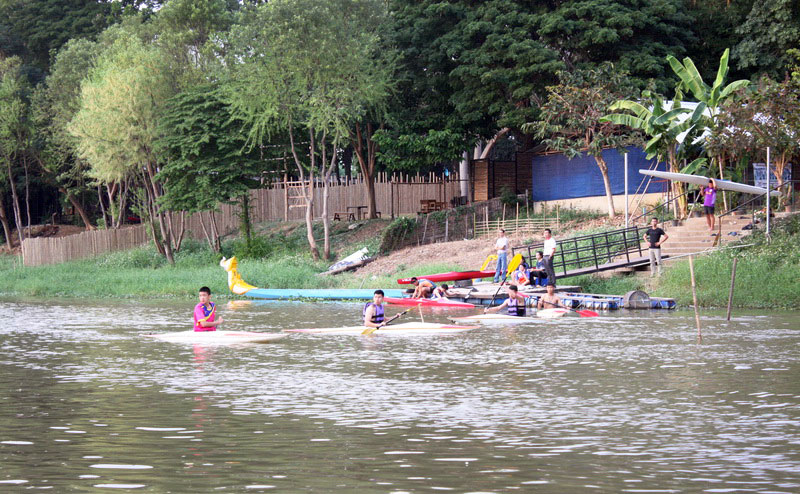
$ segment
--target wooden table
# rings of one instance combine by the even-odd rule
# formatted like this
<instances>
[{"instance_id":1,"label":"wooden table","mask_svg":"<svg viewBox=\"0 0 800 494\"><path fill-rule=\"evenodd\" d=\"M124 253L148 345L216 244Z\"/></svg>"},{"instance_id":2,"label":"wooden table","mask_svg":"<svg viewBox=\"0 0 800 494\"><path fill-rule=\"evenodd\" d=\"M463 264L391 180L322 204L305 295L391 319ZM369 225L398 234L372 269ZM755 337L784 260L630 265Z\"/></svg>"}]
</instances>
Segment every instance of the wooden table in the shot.
<instances>
[{"instance_id":1,"label":"wooden table","mask_svg":"<svg viewBox=\"0 0 800 494\"><path fill-rule=\"evenodd\" d=\"M347 206L347 210L349 211L351 210L355 210L355 214L357 219L360 220L362 219L362 210L368 208L368 206L362 205L364 206L361 205L357 206Z\"/></svg>"}]
</instances>

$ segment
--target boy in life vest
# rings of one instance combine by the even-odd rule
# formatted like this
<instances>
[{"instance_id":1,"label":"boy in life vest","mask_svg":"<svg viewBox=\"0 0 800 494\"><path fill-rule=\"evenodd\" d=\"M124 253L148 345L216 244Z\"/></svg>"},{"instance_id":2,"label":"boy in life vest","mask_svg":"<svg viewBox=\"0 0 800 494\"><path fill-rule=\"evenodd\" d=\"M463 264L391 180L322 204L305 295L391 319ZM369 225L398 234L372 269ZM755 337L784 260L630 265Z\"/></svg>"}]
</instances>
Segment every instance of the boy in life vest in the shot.
<instances>
[{"instance_id":1,"label":"boy in life vest","mask_svg":"<svg viewBox=\"0 0 800 494\"><path fill-rule=\"evenodd\" d=\"M494 307L485 309L483 313L490 313L499 312L505 308L508 310L508 315L521 317L526 315L525 297L518 293L518 289L516 285L511 284L507 286L508 297L501 305Z\"/></svg>"},{"instance_id":2,"label":"boy in life vest","mask_svg":"<svg viewBox=\"0 0 800 494\"><path fill-rule=\"evenodd\" d=\"M363 325L367 327L373 327L378 328L383 326L385 318L384 315L384 308L383 304L384 294L382 290L379 289L374 291L373 301L366 304L363 310Z\"/></svg>"},{"instance_id":3,"label":"boy in life vest","mask_svg":"<svg viewBox=\"0 0 800 494\"><path fill-rule=\"evenodd\" d=\"M519 264L519 265L512 275L512 282L518 286L525 286L530 285L529 274L528 276L527 265L525 262Z\"/></svg>"},{"instance_id":4,"label":"boy in life vest","mask_svg":"<svg viewBox=\"0 0 800 494\"><path fill-rule=\"evenodd\" d=\"M211 295L210 287L204 286L199 289L199 302L195 307L193 316L194 322L194 331L215 331L217 326L223 322L223 318L216 319L216 304L210 301Z\"/></svg>"}]
</instances>

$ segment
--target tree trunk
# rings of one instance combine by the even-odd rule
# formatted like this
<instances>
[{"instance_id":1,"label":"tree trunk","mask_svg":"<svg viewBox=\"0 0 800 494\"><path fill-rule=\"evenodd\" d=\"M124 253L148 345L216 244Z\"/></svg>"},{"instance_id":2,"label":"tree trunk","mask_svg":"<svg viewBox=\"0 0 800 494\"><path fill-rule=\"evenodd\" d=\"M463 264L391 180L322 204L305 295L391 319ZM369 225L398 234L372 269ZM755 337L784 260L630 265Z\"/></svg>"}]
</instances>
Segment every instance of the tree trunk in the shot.
<instances>
[{"instance_id":1,"label":"tree trunk","mask_svg":"<svg viewBox=\"0 0 800 494\"><path fill-rule=\"evenodd\" d=\"M22 160L23 164L25 179L25 198L27 226L27 236L30 236L31 224L30 200L29 173L27 159L23 156Z\"/></svg>"},{"instance_id":2,"label":"tree trunk","mask_svg":"<svg viewBox=\"0 0 800 494\"><path fill-rule=\"evenodd\" d=\"M330 250L330 219L328 213L329 183L336 161L336 152L334 146L329 166L327 163L325 136L320 143L322 147L323 185L323 193L322 216L324 237L323 250L323 258L327 260L331 259Z\"/></svg>"},{"instance_id":3,"label":"tree trunk","mask_svg":"<svg viewBox=\"0 0 800 494\"><path fill-rule=\"evenodd\" d=\"M685 219L688 215L688 199L684 194L685 188L683 183L676 181L671 182L675 203L675 219ZM676 173L680 172L679 162L676 155L674 147L670 147L668 151L668 160L670 167L670 171Z\"/></svg>"},{"instance_id":4,"label":"tree trunk","mask_svg":"<svg viewBox=\"0 0 800 494\"><path fill-rule=\"evenodd\" d=\"M371 219L377 218L377 210L375 192L375 169L377 149L377 144L372 139L374 132L372 124L368 122L366 130L366 135L363 135L360 124L355 124L355 134L351 133L351 141L354 155L356 156L359 163L359 167L366 186L368 198L368 205L367 217ZM365 156L364 139L366 139L366 154ZM382 130L383 125L379 126Z\"/></svg>"},{"instance_id":5,"label":"tree trunk","mask_svg":"<svg viewBox=\"0 0 800 494\"><path fill-rule=\"evenodd\" d=\"M2 199L0 197L0 223L2 223L3 230L5 239L5 243L7 251L11 252L12 248L11 241L11 232L9 226L8 218L6 212Z\"/></svg>"},{"instance_id":6,"label":"tree trunk","mask_svg":"<svg viewBox=\"0 0 800 494\"><path fill-rule=\"evenodd\" d=\"M204 234L207 240L209 247L216 252L216 242L212 238L209 232L208 228L206 228L205 219L202 210L197 214L199 214L200 220L200 224Z\"/></svg>"},{"instance_id":7,"label":"tree trunk","mask_svg":"<svg viewBox=\"0 0 800 494\"><path fill-rule=\"evenodd\" d=\"M786 203L788 198L788 191L784 191L784 180L783 175L786 164L788 160L786 151L776 156L778 157L774 162L776 181L776 187L780 194L778 198L779 207L783 207ZM768 169L766 173L770 173Z\"/></svg>"},{"instance_id":8,"label":"tree trunk","mask_svg":"<svg viewBox=\"0 0 800 494\"><path fill-rule=\"evenodd\" d=\"M250 215L250 202L249 193L246 193L241 196L240 205L240 229L245 237L246 245L249 247L252 241L252 237Z\"/></svg>"},{"instance_id":9,"label":"tree trunk","mask_svg":"<svg viewBox=\"0 0 800 494\"><path fill-rule=\"evenodd\" d=\"M19 202L19 198L17 194L16 187L12 172L11 163L11 158L6 159L7 164L8 176L12 194L12 205L14 216L14 220L18 234L19 243L21 247L24 238L24 234L22 230L22 222Z\"/></svg>"},{"instance_id":10,"label":"tree trunk","mask_svg":"<svg viewBox=\"0 0 800 494\"><path fill-rule=\"evenodd\" d=\"M73 195L67 190L63 187L59 187L58 190L66 197L73 207L78 213L84 223L86 230L95 230L96 228L91 224L91 220L89 219L87 214L84 209ZM102 205L102 197L98 194L98 196ZM105 219L105 211L103 207L104 215Z\"/></svg>"},{"instance_id":11,"label":"tree trunk","mask_svg":"<svg viewBox=\"0 0 800 494\"><path fill-rule=\"evenodd\" d=\"M313 129L310 133L311 139L310 147L311 151L310 156L311 164L308 176L308 188L305 195L305 203L306 205L305 218L307 233L307 238L312 256L314 260L319 260L319 251L315 240L313 236L313 208L314 198L313 194L314 188L314 167L315 165ZM306 177L302 163L297 154L293 134L290 129L289 134L291 151L299 174L300 181L305 183ZM291 121L289 127L291 129Z\"/></svg>"},{"instance_id":12,"label":"tree trunk","mask_svg":"<svg viewBox=\"0 0 800 494\"><path fill-rule=\"evenodd\" d=\"M97 186L98 200L101 208L101 212L104 225L106 229L112 228L109 222L109 219L105 205L105 201L103 199L102 189L102 185L98 183Z\"/></svg>"},{"instance_id":13,"label":"tree trunk","mask_svg":"<svg viewBox=\"0 0 800 494\"><path fill-rule=\"evenodd\" d=\"M148 161L145 165L143 175L145 188L147 193L148 207L151 217L157 219L161 236L162 250L165 257L171 265L175 265L173 250L173 245L171 231L167 223L164 212L160 208L157 201L159 196L157 186L154 180L155 173L152 166L152 163Z\"/></svg>"},{"instance_id":14,"label":"tree trunk","mask_svg":"<svg viewBox=\"0 0 800 494\"><path fill-rule=\"evenodd\" d=\"M613 200L613 196L608 173L608 168L606 163L602 157L598 155L595 158L596 163L601 172L603 179L607 200L609 218L615 218L615 209Z\"/></svg>"}]
</instances>

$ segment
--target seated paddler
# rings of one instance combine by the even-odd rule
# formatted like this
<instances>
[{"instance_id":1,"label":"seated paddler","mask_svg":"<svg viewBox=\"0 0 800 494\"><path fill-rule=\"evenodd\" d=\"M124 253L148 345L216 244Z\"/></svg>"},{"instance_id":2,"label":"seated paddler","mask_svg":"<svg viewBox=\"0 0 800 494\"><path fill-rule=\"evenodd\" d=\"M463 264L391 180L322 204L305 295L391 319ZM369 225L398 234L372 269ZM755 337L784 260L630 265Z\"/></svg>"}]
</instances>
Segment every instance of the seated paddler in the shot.
<instances>
[{"instance_id":1,"label":"seated paddler","mask_svg":"<svg viewBox=\"0 0 800 494\"><path fill-rule=\"evenodd\" d=\"M383 300L384 298L384 292L378 288L374 293L372 302L367 303L364 307L363 312L363 324L367 327L383 327L385 319Z\"/></svg>"},{"instance_id":2,"label":"seated paddler","mask_svg":"<svg viewBox=\"0 0 800 494\"><path fill-rule=\"evenodd\" d=\"M519 294L517 286L510 283L507 287L508 298L503 303L498 306L484 309L484 313L495 313L507 308L508 315L521 317L526 315L525 297Z\"/></svg>"},{"instance_id":3,"label":"seated paddler","mask_svg":"<svg viewBox=\"0 0 800 494\"><path fill-rule=\"evenodd\" d=\"M223 322L223 317L216 318L216 304L211 301L211 291L209 287L204 286L199 289L199 302L195 307L193 316L194 322L194 331L215 331L217 326Z\"/></svg>"}]
</instances>

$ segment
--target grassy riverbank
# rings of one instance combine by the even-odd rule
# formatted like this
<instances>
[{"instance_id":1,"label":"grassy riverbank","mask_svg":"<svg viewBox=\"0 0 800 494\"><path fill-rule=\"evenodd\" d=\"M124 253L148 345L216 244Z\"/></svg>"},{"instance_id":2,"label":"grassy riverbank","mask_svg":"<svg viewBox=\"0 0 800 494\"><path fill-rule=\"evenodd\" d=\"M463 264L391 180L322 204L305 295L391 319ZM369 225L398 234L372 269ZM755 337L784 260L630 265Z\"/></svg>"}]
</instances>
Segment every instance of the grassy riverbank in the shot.
<instances>
[{"instance_id":1,"label":"grassy riverbank","mask_svg":"<svg viewBox=\"0 0 800 494\"><path fill-rule=\"evenodd\" d=\"M91 260L76 261L50 266L21 268L17 257L0 256L0 295L13 296L111 298L194 298L199 286L207 284L218 298L237 298L229 292L225 273L218 264L221 255L210 251L202 242L186 242L172 267L149 246L105 255ZM800 216L776 222L770 243L761 231L741 240L740 244L755 244L749 247L725 250L697 258L695 264L699 305L706 307L722 307L726 306L733 258L738 257L734 306L741 308L798 308L800 301ZM347 273L333 277L317 276L331 263L312 260L305 243L304 229L298 225L273 224L261 226L258 239L248 250L240 240L229 240L224 243L223 254L240 256L240 272L244 280L264 288L395 288L397 278L427 273L474 269L459 262L433 262L429 260L400 264L375 275ZM687 259L668 263L664 276L654 279L632 276L599 277L589 276L571 279L569 284L579 284L586 292L620 294L635 289L644 290L652 295L675 298L683 308L692 303ZM332 239L334 247L345 255L366 246L374 253L380 243L380 231L389 223L385 221L351 231L340 224Z\"/></svg>"},{"instance_id":2,"label":"grassy riverbank","mask_svg":"<svg viewBox=\"0 0 800 494\"><path fill-rule=\"evenodd\" d=\"M733 303L734 308L772 308L797 309L800 305L800 214L788 218L776 221L769 242L763 231L757 231L723 250L695 258L694 263L698 303L702 307L727 307L733 259L738 257ZM688 257L666 263L667 269L662 277L653 279L634 276L617 276L610 278L588 276L573 279L587 292L620 294L635 289L647 291L651 295L674 298L682 308L693 304Z\"/></svg>"}]
</instances>

